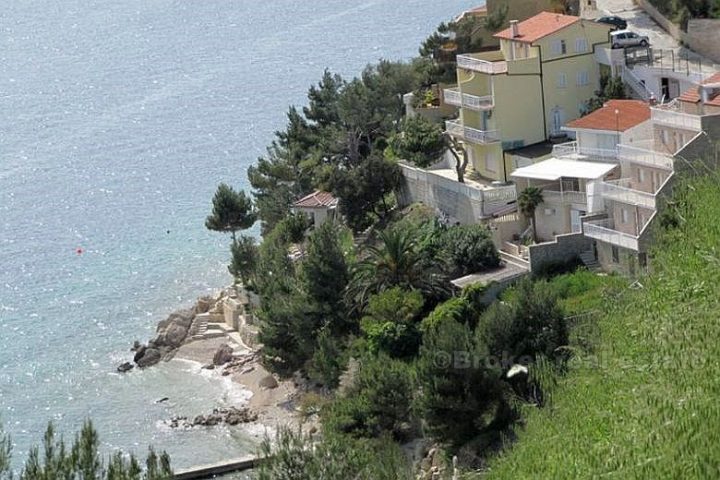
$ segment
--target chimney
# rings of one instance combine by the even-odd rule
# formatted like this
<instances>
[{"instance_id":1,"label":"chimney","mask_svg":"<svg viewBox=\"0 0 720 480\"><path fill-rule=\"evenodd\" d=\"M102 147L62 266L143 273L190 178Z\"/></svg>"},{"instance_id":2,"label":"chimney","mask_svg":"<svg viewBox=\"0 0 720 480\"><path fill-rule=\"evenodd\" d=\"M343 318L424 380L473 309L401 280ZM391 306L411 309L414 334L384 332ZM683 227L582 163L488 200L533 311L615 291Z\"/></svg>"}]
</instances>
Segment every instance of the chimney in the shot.
<instances>
[{"instance_id":1,"label":"chimney","mask_svg":"<svg viewBox=\"0 0 720 480\"><path fill-rule=\"evenodd\" d=\"M510 20L509 25L510 23L511 37L514 38L519 37L518 20Z\"/></svg>"}]
</instances>

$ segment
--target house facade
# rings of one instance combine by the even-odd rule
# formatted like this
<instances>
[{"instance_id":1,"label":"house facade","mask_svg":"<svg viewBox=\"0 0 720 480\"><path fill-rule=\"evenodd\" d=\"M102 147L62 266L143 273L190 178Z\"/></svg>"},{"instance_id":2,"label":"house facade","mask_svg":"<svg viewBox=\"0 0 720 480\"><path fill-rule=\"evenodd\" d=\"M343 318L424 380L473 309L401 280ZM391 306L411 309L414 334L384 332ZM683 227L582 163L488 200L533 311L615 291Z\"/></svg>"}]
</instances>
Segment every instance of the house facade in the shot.
<instances>
[{"instance_id":1,"label":"house facade","mask_svg":"<svg viewBox=\"0 0 720 480\"><path fill-rule=\"evenodd\" d=\"M599 67L594 56L594 49L608 45L609 26L588 21L572 16L543 12L522 22L511 22L511 27L494 35L500 42L500 50L457 56L458 88L445 90L445 101L461 106L459 119L446 121L446 131L464 143L472 171L489 180L508 181L514 167L505 154L509 150L538 143L564 134L562 128L567 121L578 118L599 85Z\"/></svg>"}]
</instances>

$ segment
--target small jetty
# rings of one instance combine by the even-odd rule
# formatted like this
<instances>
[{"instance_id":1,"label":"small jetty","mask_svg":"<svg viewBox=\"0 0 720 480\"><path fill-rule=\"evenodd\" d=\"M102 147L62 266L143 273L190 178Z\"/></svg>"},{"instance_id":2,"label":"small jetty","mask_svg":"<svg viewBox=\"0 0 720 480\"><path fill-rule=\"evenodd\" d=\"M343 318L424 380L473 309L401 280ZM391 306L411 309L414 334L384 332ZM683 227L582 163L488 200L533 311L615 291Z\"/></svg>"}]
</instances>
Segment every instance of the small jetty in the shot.
<instances>
[{"instance_id":1,"label":"small jetty","mask_svg":"<svg viewBox=\"0 0 720 480\"><path fill-rule=\"evenodd\" d=\"M210 464L200 465L184 469L177 470L174 475L174 480L187 480L212 478L217 475L248 470L254 468L262 459L256 456L245 456L247 457L238 458L214 463Z\"/></svg>"}]
</instances>

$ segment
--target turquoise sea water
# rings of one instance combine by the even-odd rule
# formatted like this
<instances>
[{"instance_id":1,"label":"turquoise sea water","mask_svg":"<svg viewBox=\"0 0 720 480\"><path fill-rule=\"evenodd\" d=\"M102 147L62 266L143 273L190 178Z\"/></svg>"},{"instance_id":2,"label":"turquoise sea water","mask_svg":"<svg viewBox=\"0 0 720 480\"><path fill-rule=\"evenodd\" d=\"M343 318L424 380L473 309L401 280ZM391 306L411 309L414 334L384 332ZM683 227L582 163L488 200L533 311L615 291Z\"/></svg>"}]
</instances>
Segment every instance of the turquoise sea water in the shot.
<instances>
[{"instance_id":1,"label":"turquoise sea water","mask_svg":"<svg viewBox=\"0 0 720 480\"><path fill-rule=\"evenodd\" d=\"M250 449L253 436L242 429L169 431L160 422L174 415L203 413L219 403L242 403L247 393L193 364L177 360L149 370L122 376L113 373L116 365L130 357L128 349L134 339L147 340L158 321L173 310L227 283L227 238L205 231L203 224L215 186L222 180L246 189L246 170L285 122L284 114L290 104L302 104L307 87L318 80L326 67L344 75L356 75L366 63L382 58L403 59L414 55L421 40L441 21L476 3L471 1L383 0L262 1L253 0L32 0L5 2L0 15L0 418L14 439L16 461L21 461L50 419L69 435L88 416L96 422L105 450L120 448L143 453L148 443L170 452L177 467L239 455ZM168 403L154 404L156 398L171 397Z\"/></svg>"}]
</instances>

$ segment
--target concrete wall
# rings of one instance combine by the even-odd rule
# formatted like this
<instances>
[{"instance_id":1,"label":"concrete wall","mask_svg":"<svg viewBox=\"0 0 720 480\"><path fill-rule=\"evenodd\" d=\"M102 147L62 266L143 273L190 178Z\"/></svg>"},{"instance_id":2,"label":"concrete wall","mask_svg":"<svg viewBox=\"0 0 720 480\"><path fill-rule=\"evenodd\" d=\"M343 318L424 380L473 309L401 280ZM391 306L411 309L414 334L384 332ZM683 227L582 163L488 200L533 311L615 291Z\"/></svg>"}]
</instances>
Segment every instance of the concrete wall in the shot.
<instances>
[{"instance_id":1,"label":"concrete wall","mask_svg":"<svg viewBox=\"0 0 720 480\"><path fill-rule=\"evenodd\" d=\"M609 273L616 273L632 277L641 273L641 269L639 265L638 253L617 246L617 263L613 259L613 245L604 242L596 241L597 260L603 270Z\"/></svg>"},{"instance_id":2,"label":"concrete wall","mask_svg":"<svg viewBox=\"0 0 720 480\"><path fill-rule=\"evenodd\" d=\"M569 262L576 258L580 253L590 250L592 246L592 241L581 233L570 233L572 234L558 235L554 241L529 246L529 259L531 272L534 272L555 264Z\"/></svg>"},{"instance_id":3,"label":"concrete wall","mask_svg":"<svg viewBox=\"0 0 720 480\"><path fill-rule=\"evenodd\" d=\"M454 220L463 224L474 224L484 217L514 201L515 195L514 185L486 191L482 191L422 169L405 165L401 165L405 182L403 187L397 192L398 202L401 207L418 202L440 211Z\"/></svg>"}]
</instances>

